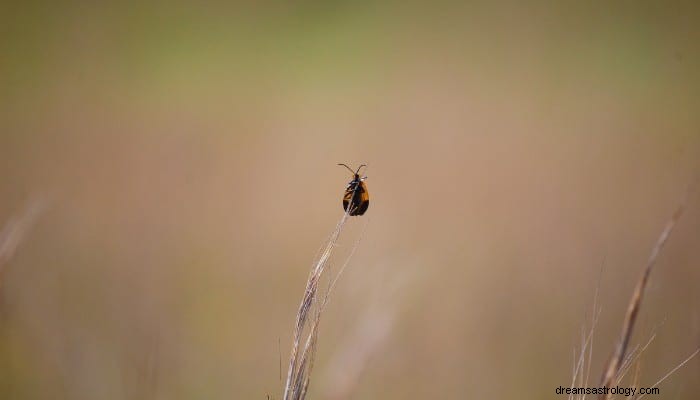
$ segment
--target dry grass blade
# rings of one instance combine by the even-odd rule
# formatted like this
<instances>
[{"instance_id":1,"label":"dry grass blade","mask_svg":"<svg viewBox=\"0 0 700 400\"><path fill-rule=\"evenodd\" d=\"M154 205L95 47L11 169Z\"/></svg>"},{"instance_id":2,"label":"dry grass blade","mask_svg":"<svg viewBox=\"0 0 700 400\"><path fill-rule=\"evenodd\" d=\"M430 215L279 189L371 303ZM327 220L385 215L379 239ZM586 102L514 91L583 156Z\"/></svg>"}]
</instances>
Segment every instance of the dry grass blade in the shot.
<instances>
[{"instance_id":1,"label":"dry grass blade","mask_svg":"<svg viewBox=\"0 0 700 400\"><path fill-rule=\"evenodd\" d=\"M581 349L577 358L576 353L576 349L573 350L574 358L573 376L570 388L576 387L578 382L578 387L582 387L587 385L590 371L590 359L592 358L593 344L593 336L601 311L598 307L593 317L592 322L587 334L582 332L582 340ZM579 399L585 399L585 394L576 397L572 394L568 396L568 400Z\"/></svg>"},{"instance_id":2,"label":"dry grass blade","mask_svg":"<svg viewBox=\"0 0 700 400\"><path fill-rule=\"evenodd\" d=\"M311 269L297 314L296 319L292 346L283 396L283 400L303 400L306 396L310 382L310 378L313 367L321 315L329 299L329 296L345 266L357 247L359 239L355 243L347 260L335 276L327 279L329 283L325 292L319 293L319 286L325 273L330 270L329 261L331 256L349 216L346 211L320 252L318 257Z\"/></svg>"},{"instance_id":3,"label":"dry grass blade","mask_svg":"<svg viewBox=\"0 0 700 400\"><path fill-rule=\"evenodd\" d=\"M664 381L670 376L696 356L700 353L700 348L698 348L684 360L666 374L653 385L652 384L651 388L655 388ZM636 398L638 400L646 396L646 393Z\"/></svg>"},{"instance_id":4,"label":"dry grass blade","mask_svg":"<svg viewBox=\"0 0 700 400\"><path fill-rule=\"evenodd\" d=\"M362 376L366 371L372 359L383 350L382 346L389 338L394 328L400 309L406 298L408 292L406 288L409 284L417 280L417 271L412 273L405 273L400 276L393 276L390 281L382 280L377 280L377 286L371 296L370 306L357 322L353 324L356 328L349 333L343 343L336 347L336 352L329 363L322 398L328 400L344 400L351 399L360 386Z\"/></svg>"},{"instance_id":5,"label":"dry grass blade","mask_svg":"<svg viewBox=\"0 0 700 400\"><path fill-rule=\"evenodd\" d=\"M573 359L574 361L572 377L571 388L575 387L577 380L579 386L585 386L588 384L590 373L591 360L593 351L593 336L602 310L598 305L598 299L602 275L602 266L601 271L596 288L593 300L593 314L591 318L591 325L586 335L585 330L585 324L582 328L582 341L580 353L576 356L576 348L573 349ZM585 399L585 394L576 396L572 394L568 396L568 400L581 400Z\"/></svg>"},{"instance_id":6,"label":"dry grass blade","mask_svg":"<svg viewBox=\"0 0 700 400\"><path fill-rule=\"evenodd\" d=\"M35 200L30 202L26 207L23 213L12 217L5 225L0 232L0 271L7 262L15 253L17 249L24 239L29 231L35 223L37 218L41 214L45 207L42 201Z\"/></svg>"},{"instance_id":7,"label":"dry grass blade","mask_svg":"<svg viewBox=\"0 0 700 400\"><path fill-rule=\"evenodd\" d=\"M644 293L647 286L650 274L660 252L663 248L676 224L685 209L685 198L674 213L656 242L653 248L644 270L634 290L628 306L619 340L615 348L608 361L601 379L601 387L610 387L615 384L622 369L623 364L640 308ZM602 394L597 398L600 400L608 400L611 394Z\"/></svg>"}]
</instances>

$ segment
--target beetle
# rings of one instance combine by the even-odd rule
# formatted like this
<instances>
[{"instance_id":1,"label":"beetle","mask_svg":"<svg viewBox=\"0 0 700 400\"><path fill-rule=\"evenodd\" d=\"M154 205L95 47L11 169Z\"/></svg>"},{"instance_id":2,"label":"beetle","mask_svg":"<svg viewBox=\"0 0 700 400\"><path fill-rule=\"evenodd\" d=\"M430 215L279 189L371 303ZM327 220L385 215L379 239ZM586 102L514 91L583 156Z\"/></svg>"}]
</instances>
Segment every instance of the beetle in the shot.
<instances>
[{"instance_id":1,"label":"beetle","mask_svg":"<svg viewBox=\"0 0 700 400\"><path fill-rule=\"evenodd\" d=\"M353 179L348 184L345 190L343 198L343 209L351 216L357 216L362 215L367 211L369 204L369 195L365 181L367 177L360 177L359 171L362 167L366 167L365 163L359 166L355 172L345 164L339 164L337 165L346 167L353 175Z\"/></svg>"}]
</instances>

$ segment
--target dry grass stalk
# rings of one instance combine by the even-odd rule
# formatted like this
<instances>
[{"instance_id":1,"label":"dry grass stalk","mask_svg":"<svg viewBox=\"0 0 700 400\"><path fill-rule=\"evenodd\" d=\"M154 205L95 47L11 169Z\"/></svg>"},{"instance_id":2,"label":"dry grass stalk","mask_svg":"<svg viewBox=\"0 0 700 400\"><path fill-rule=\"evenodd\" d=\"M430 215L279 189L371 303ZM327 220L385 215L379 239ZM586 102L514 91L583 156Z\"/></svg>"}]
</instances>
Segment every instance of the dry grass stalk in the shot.
<instances>
[{"instance_id":1,"label":"dry grass stalk","mask_svg":"<svg viewBox=\"0 0 700 400\"><path fill-rule=\"evenodd\" d=\"M353 331L349 333L343 343L336 348L336 352L329 363L328 371L322 398L329 400L345 400L351 398L361 383L361 378L369 365L372 358L381 352L383 344L388 340L394 328L401 307L408 293L407 285L417 280L417 271L393 277L388 283L384 280L374 282L377 286L374 291L373 299L370 306L357 322Z\"/></svg>"},{"instance_id":2,"label":"dry grass stalk","mask_svg":"<svg viewBox=\"0 0 700 400\"><path fill-rule=\"evenodd\" d=\"M35 225L36 220L45 208L45 204L41 201L35 200L29 203L21 214L11 217L0 232L0 271L2 271L3 266L11 259L31 228Z\"/></svg>"},{"instance_id":3,"label":"dry grass stalk","mask_svg":"<svg viewBox=\"0 0 700 400\"><path fill-rule=\"evenodd\" d=\"M355 242L350 254L343 265L334 276L328 277L328 285L324 292L319 293L319 286L322 280L330 271L329 261L331 256L349 216L346 211L320 252L316 262L312 266L305 289L296 317L292 346L283 396L283 400L303 400L306 396L314 363L320 319L323 311L329 299L330 294L348 262L358 245L359 239Z\"/></svg>"},{"instance_id":4,"label":"dry grass stalk","mask_svg":"<svg viewBox=\"0 0 700 400\"><path fill-rule=\"evenodd\" d=\"M594 311L591 320L591 326L586 334L585 325L582 329L581 340L581 350L578 359L574 348L574 360L571 388L578 387L584 387L588 385L591 364L590 361L593 351L593 341L595 329L602 309L597 304L598 295L600 284L600 279L594 297L593 309ZM583 400L586 395L578 395L570 394L567 400Z\"/></svg>"},{"instance_id":5,"label":"dry grass stalk","mask_svg":"<svg viewBox=\"0 0 700 400\"><path fill-rule=\"evenodd\" d=\"M627 351L640 308L644 293L648 283L650 274L660 252L666 243L677 222L683 213L685 208L685 198L674 213L654 245L653 249L642 274L634 290L628 306L620 336L615 348L608 361L601 379L600 387L612 387L618 383L631 364L631 359L626 359ZM611 397L611 393L598 395L598 400L609 400Z\"/></svg>"},{"instance_id":6,"label":"dry grass stalk","mask_svg":"<svg viewBox=\"0 0 700 400\"><path fill-rule=\"evenodd\" d=\"M669 377L678 370L700 353L700 347L688 356L688 357L667 373L653 385L652 384L651 388L655 388ZM646 396L646 394L643 394L639 396L634 400L638 400Z\"/></svg>"}]
</instances>

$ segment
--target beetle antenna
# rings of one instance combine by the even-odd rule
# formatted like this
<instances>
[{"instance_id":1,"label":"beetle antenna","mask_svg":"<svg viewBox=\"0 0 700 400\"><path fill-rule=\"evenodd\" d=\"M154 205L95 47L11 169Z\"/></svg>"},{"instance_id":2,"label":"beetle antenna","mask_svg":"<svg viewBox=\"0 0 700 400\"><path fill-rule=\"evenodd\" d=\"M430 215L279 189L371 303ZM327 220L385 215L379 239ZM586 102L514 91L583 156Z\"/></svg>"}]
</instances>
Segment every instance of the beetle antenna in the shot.
<instances>
[{"instance_id":1,"label":"beetle antenna","mask_svg":"<svg viewBox=\"0 0 700 400\"><path fill-rule=\"evenodd\" d=\"M367 167L367 165L365 164L363 164L358 167L356 172L354 173L357 174L358 174L360 169L363 167Z\"/></svg>"},{"instance_id":2,"label":"beetle antenna","mask_svg":"<svg viewBox=\"0 0 700 400\"><path fill-rule=\"evenodd\" d=\"M338 164L337 165L346 167L350 172L354 174L353 170L345 164L340 163Z\"/></svg>"}]
</instances>

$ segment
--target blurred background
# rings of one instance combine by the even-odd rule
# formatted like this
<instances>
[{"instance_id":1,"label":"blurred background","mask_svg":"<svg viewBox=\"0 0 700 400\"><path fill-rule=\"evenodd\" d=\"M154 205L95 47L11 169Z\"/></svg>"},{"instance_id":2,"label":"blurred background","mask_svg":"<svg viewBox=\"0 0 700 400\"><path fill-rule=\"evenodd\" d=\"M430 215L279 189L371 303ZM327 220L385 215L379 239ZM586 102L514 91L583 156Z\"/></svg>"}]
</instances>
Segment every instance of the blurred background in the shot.
<instances>
[{"instance_id":1,"label":"blurred background","mask_svg":"<svg viewBox=\"0 0 700 400\"><path fill-rule=\"evenodd\" d=\"M280 398L296 312L313 258L342 215L341 198L350 173L335 163L368 164L369 211L346 226L334 261L341 265L355 242L361 240L325 313L309 398L401 399L406 398L557 398L555 387L570 385L574 349L580 347L582 326L590 318L597 286L602 310L594 338L591 380L596 383L620 329L629 296L656 239L700 169L700 7L692 2L433 2L303 2L242 4L174 2L101 4L30 1L0 5L0 224L6 256L0 259L0 399L257 399ZM633 343L644 344L655 331L657 336L640 360L639 386L650 386L700 345L700 194L695 191L652 275ZM695 399L700 395L700 358L696 358L661 385L661 398Z\"/></svg>"}]
</instances>

